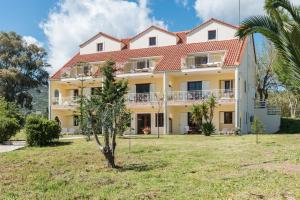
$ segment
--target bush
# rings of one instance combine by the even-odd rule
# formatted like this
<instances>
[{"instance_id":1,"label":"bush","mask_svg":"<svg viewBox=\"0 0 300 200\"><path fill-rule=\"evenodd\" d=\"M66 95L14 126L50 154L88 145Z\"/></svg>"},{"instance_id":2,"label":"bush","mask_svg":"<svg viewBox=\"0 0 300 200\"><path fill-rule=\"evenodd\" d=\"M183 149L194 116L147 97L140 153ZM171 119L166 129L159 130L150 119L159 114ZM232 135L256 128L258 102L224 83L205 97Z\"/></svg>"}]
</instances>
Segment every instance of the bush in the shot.
<instances>
[{"instance_id":1,"label":"bush","mask_svg":"<svg viewBox=\"0 0 300 200\"><path fill-rule=\"evenodd\" d=\"M58 139L60 134L61 130L60 126L56 122L52 120L48 120L40 116L36 115L31 115L27 117L25 125L26 140L29 146L44 146L50 144L53 140Z\"/></svg>"},{"instance_id":2,"label":"bush","mask_svg":"<svg viewBox=\"0 0 300 200\"><path fill-rule=\"evenodd\" d=\"M205 136L209 136L215 132L216 130L216 129L213 123L207 122L202 125L202 130Z\"/></svg>"},{"instance_id":3,"label":"bush","mask_svg":"<svg viewBox=\"0 0 300 200\"><path fill-rule=\"evenodd\" d=\"M8 140L13 136L16 135L17 132L20 128L16 119L12 118L2 117L0 117L0 143L1 143Z\"/></svg>"}]
</instances>

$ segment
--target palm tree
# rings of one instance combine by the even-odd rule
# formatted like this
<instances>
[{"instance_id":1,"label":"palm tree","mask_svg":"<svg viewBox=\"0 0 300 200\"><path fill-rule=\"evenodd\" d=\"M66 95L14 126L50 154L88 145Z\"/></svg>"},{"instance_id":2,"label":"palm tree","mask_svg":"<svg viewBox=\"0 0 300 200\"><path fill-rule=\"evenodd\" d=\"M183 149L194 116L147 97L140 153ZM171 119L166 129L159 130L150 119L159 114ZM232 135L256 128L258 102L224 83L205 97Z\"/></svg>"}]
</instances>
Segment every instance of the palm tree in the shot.
<instances>
[{"instance_id":1,"label":"palm tree","mask_svg":"<svg viewBox=\"0 0 300 200\"><path fill-rule=\"evenodd\" d=\"M277 51L277 64L275 72L277 73L278 77L282 83L284 83L286 87L296 88L300 86L300 12L299 7L295 6L288 0L265 0L264 8L266 12L266 14L262 16L256 16L250 17L244 20L236 34L240 39L244 39L247 35L251 35L254 33L260 33L270 41L271 41Z\"/></svg>"},{"instance_id":2,"label":"palm tree","mask_svg":"<svg viewBox=\"0 0 300 200\"><path fill-rule=\"evenodd\" d=\"M204 114L202 108L202 104L197 104L192 106L192 114L191 119L193 123L197 126L197 131L200 131L202 126L203 116Z\"/></svg>"}]
</instances>

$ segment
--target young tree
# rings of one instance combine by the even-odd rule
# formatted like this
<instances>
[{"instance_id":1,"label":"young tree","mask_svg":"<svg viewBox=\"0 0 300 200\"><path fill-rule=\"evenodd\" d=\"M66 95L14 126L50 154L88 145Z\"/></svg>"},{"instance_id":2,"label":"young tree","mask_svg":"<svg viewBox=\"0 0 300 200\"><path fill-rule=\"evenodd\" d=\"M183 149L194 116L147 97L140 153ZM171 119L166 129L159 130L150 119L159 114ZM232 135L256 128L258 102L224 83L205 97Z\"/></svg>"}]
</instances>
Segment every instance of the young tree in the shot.
<instances>
[{"instance_id":1,"label":"young tree","mask_svg":"<svg viewBox=\"0 0 300 200\"><path fill-rule=\"evenodd\" d=\"M256 142L258 145L259 141L258 138L258 134L262 134L264 131L264 126L261 121L257 118L255 116L251 129L252 129L252 133L256 134Z\"/></svg>"},{"instance_id":2,"label":"young tree","mask_svg":"<svg viewBox=\"0 0 300 200\"><path fill-rule=\"evenodd\" d=\"M192 122L197 125L197 130L200 132L202 128L204 114L203 107L201 104L197 104L192 106Z\"/></svg>"},{"instance_id":3,"label":"young tree","mask_svg":"<svg viewBox=\"0 0 300 200\"><path fill-rule=\"evenodd\" d=\"M31 106L32 97L28 90L37 87L41 85L46 85L49 77L46 67L50 67L49 66L46 61L47 52L44 49L33 44L28 45L22 38L21 36L13 32L0 32L0 95L4 97L7 101L11 102L15 102L22 107L29 108L30 110Z\"/></svg>"},{"instance_id":4,"label":"young tree","mask_svg":"<svg viewBox=\"0 0 300 200\"><path fill-rule=\"evenodd\" d=\"M125 95L128 89L128 85L126 81L115 81L115 63L112 61L107 61L101 69L101 71L105 79L101 90L97 91L96 95L91 97L87 102L85 106L87 110L89 118L89 125L90 123L98 147L105 157L108 163L108 167L115 168L115 152L117 144L116 139L117 134L121 134L130 121L130 113L126 110L125 101ZM103 134L103 143L99 140L97 133Z\"/></svg>"}]
</instances>

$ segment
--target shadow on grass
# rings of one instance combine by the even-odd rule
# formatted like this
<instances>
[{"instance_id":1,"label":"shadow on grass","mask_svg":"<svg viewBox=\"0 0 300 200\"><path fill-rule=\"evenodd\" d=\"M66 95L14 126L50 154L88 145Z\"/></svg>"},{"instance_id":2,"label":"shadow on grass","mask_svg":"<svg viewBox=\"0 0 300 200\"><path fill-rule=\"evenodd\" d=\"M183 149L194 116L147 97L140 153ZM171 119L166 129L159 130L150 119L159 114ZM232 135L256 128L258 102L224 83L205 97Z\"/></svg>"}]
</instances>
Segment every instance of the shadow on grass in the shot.
<instances>
[{"instance_id":1,"label":"shadow on grass","mask_svg":"<svg viewBox=\"0 0 300 200\"><path fill-rule=\"evenodd\" d=\"M156 161L158 162L146 163L135 163L127 164L123 166L119 166L118 169L118 170L122 172L129 171L141 172L155 170L153 169L158 169L163 168L167 166L167 163L162 162L160 161Z\"/></svg>"},{"instance_id":2,"label":"shadow on grass","mask_svg":"<svg viewBox=\"0 0 300 200\"><path fill-rule=\"evenodd\" d=\"M160 138L157 138L157 136L149 136L137 135L139 136L133 135L135 136L121 136L120 139L134 139L132 140L140 139L144 140L145 139L161 139L164 138L160 136Z\"/></svg>"},{"instance_id":3,"label":"shadow on grass","mask_svg":"<svg viewBox=\"0 0 300 200\"><path fill-rule=\"evenodd\" d=\"M52 147L63 146L70 145L74 142L68 141L56 141L54 142L53 142L46 146L44 147Z\"/></svg>"}]
</instances>

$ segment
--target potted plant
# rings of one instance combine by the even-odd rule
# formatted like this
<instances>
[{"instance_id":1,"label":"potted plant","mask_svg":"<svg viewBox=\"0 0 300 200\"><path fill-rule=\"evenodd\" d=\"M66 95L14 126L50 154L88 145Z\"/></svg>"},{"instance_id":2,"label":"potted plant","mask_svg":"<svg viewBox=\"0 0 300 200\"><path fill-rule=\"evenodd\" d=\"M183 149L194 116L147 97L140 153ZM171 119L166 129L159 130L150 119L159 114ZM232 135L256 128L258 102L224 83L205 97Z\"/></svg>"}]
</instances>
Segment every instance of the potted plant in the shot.
<instances>
[{"instance_id":1,"label":"potted plant","mask_svg":"<svg viewBox=\"0 0 300 200\"><path fill-rule=\"evenodd\" d=\"M143 129L143 133L146 135L150 134L151 130L150 127L146 127Z\"/></svg>"}]
</instances>

